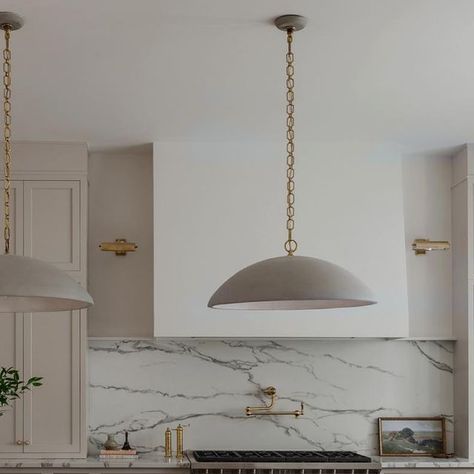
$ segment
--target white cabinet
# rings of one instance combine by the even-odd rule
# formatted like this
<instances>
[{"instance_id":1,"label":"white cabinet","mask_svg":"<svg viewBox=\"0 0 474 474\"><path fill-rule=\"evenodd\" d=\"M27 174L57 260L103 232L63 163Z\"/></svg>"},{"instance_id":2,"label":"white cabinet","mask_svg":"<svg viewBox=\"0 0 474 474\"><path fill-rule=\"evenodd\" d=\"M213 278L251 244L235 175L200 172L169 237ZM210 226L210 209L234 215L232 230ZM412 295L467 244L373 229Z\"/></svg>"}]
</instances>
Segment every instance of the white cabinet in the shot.
<instances>
[{"instance_id":1,"label":"white cabinet","mask_svg":"<svg viewBox=\"0 0 474 474\"><path fill-rule=\"evenodd\" d=\"M81 416L83 409L84 386L83 374L85 358L84 348L82 343L85 317L78 311L73 312L5 315L0 318L0 333L6 342L0 345L0 360L2 365L13 366L19 369L24 380L36 374L44 377L44 385L30 392L26 392L13 409L7 409L0 420L0 452L3 457L27 453L31 453L34 458L43 455L59 457L63 454L68 456L81 454L82 441L81 436Z\"/></svg>"},{"instance_id":2,"label":"white cabinet","mask_svg":"<svg viewBox=\"0 0 474 474\"><path fill-rule=\"evenodd\" d=\"M339 264L355 274L374 291L378 304L368 307L311 311L240 311L207 309L207 302L212 293L232 274L248 265L269 257L282 255L285 237L285 160L281 144L254 143L154 143L154 270L155 337L282 337L303 338L326 337L405 337L409 336L402 184L400 152L372 144L348 143L327 144L300 143L296 167L296 238L299 244L298 254L317 257Z\"/></svg>"},{"instance_id":3,"label":"white cabinet","mask_svg":"<svg viewBox=\"0 0 474 474\"><path fill-rule=\"evenodd\" d=\"M24 224L25 228L24 249L24 254L28 256L46 261L65 271L80 271L80 182L76 181L62 181L25 181L24 186Z\"/></svg>"},{"instance_id":4,"label":"white cabinet","mask_svg":"<svg viewBox=\"0 0 474 474\"><path fill-rule=\"evenodd\" d=\"M26 393L24 397L24 453L52 453L56 456L60 453L68 454L72 453L81 454L81 418L84 389L83 371L85 363L84 347L82 345L85 318L78 310L58 313L44 313L24 316L24 377L38 374L44 377L44 383L42 387Z\"/></svg>"},{"instance_id":5,"label":"white cabinet","mask_svg":"<svg viewBox=\"0 0 474 474\"><path fill-rule=\"evenodd\" d=\"M32 376L43 376L44 385L27 393L0 417L0 457L85 457L87 449L86 406L86 310L48 313L28 314L15 314L0 316L0 365L17 367L25 380ZM86 285L86 270L87 206L86 182L87 153L84 147L76 164L84 167L83 171L65 172L47 169L55 155L60 152L64 154L64 160L68 162L67 148L61 143L59 152L54 144L32 144L15 160L20 163L20 171L15 176L11 204L13 253L41 259L57 266L82 284ZM31 155L38 155L35 164L38 168L38 160L45 165L42 172L21 169Z\"/></svg>"}]
</instances>

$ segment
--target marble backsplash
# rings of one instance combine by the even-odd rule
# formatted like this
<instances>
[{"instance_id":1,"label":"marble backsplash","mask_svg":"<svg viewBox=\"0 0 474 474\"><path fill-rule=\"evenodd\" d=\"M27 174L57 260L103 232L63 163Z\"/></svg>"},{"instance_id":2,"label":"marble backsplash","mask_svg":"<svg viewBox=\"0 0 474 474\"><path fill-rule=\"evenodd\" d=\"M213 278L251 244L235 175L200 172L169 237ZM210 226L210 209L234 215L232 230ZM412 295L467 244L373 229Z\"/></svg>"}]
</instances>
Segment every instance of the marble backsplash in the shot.
<instances>
[{"instance_id":1,"label":"marble backsplash","mask_svg":"<svg viewBox=\"0 0 474 474\"><path fill-rule=\"evenodd\" d=\"M352 450L371 455L377 454L377 418L387 416L432 416L441 414L448 417L448 448L452 443L453 382L453 343L437 342L366 340L312 341L236 341L197 340L152 342L123 340L119 341L91 341L89 345L90 396L89 401L90 451L95 452L109 433L130 432L131 443L142 451L162 450L166 426L173 428L179 423L190 426L185 428L185 448L246 449L337 449ZM248 405L257 405L263 402L261 389L272 384L278 388L278 409L296 409L302 400L305 404L305 416L298 419L283 416L252 418L245 417L244 408Z\"/></svg>"}]
</instances>

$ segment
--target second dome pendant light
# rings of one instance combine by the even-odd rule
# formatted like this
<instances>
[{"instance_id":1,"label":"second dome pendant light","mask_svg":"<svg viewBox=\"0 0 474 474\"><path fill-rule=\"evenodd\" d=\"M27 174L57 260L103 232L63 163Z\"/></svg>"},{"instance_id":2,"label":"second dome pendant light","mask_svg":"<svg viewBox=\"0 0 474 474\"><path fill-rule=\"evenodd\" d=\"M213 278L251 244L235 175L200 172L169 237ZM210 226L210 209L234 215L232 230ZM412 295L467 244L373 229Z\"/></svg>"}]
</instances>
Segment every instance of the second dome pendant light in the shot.
<instances>
[{"instance_id":1,"label":"second dome pendant light","mask_svg":"<svg viewBox=\"0 0 474 474\"><path fill-rule=\"evenodd\" d=\"M286 33L287 40L286 67L287 130L286 134L287 144L287 240L284 245L287 255L260 261L241 270L224 282L210 298L208 306L212 308L250 310L292 310L354 307L375 304L376 302L367 286L347 270L329 262L311 257L294 255L297 249L297 244L293 237L294 229L295 175L294 166L295 162L294 131L294 74L293 33L304 28L306 24L306 18L298 15L284 15L275 19L275 26Z\"/></svg>"},{"instance_id":2,"label":"second dome pendant light","mask_svg":"<svg viewBox=\"0 0 474 474\"><path fill-rule=\"evenodd\" d=\"M4 174L4 186L3 227L5 246L5 254L0 256L0 313L24 312L53 312L85 308L94 304L91 296L72 278L51 264L34 258L10 254L10 242L11 238L10 223L11 148L11 61L10 36L12 31L20 29L23 25L23 20L19 15L9 12L0 12L0 30L4 31L5 46L3 50L3 120Z\"/></svg>"}]
</instances>

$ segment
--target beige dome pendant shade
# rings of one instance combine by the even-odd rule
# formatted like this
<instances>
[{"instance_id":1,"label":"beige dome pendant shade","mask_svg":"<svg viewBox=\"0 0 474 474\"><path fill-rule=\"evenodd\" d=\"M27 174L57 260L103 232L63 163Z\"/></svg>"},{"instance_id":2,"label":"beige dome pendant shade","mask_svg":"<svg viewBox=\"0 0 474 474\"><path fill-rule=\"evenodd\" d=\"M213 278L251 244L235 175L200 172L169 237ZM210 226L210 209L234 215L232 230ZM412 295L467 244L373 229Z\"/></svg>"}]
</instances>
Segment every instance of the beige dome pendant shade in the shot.
<instances>
[{"instance_id":1,"label":"beige dome pendant shade","mask_svg":"<svg viewBox=\"0 0 474 474\"><path fill-rule=\"evenodd\" d=\"M287 310L306 309L317 309L362 306L375 303L369 289L353 275L346 270L329 262L311 257L301 256L282 256L264 260L251 265L236 273L223 284L214 294L209 302L209 306L214 308L235 309Z\"/></svg>"},{"instance_id":2,"label":"beige dome pendant shade","mask_svg":"<svg viewBox=\"0 0 474 474\"><path fill-rule=\"evenodd\" d=\"M287 31L286 74L287 152L287 220L286 225L288 237L284 247L288 255L260 261L237 272L221 285L209 300L208 306L218 309L257 310L292 310L342 308L370 305L377 303L368 287L351 273L341 267L326 261L310 257L294 255L298 245L293 237L295 212L294 207L295 198L294 165L295 160L294 145L294 57L292 49L293 33L304 28L307 19L297 15L286 15L276 18L275 24L280 30Z\"/></svg>"},{"instance_id":3,"label":"beige dome pendant shade","mask_svg":"<svg viewBox=\"0 0 474 474\"><path fill-rule=\"evenodd\" d=\"M85 308L93 304L91 296L72 278L52 265L40 260L22 256L10 255L0 255L0 312L50 312Z\"/></svg>"},{"instance_id":4,"label":"beige dome pendant shade","mask_svg":"<svg viewBox=\"0 0 474 474\"><path fill-rule=\"evenodd\" d=\"M7 12L0 12L0 28L4 31L5 41L5 47L3 51L4 117L4 226L5 254L0 256L0 313L23 312L52 312L81 309L92 305L93 301L90 295L72 278L52 265L37 259L22 256L10 255L10 192L11 170L11 62L10 35L11 31L19 29L23 24L23 19L15 13Z\"/></svg>"}]
</instances>

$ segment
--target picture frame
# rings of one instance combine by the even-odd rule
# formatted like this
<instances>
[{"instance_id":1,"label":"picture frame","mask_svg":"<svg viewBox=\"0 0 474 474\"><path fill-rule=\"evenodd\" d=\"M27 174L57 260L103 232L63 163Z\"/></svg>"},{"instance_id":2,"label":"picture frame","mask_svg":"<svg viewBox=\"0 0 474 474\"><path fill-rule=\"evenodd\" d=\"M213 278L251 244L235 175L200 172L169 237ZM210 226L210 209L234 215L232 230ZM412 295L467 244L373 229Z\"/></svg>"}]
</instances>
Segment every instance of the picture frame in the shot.
<instances>
[{"instance_id":1,"label":"picture frame","mask_svg":"<svg viewBox=\"0 0 474 474\"><path fill-rule=\"evenodd\" d=\"M379 436L379 452L380 456L406 456L429 457L441 456L446 454L446 426L444 417L439 416L437 417L390 417L378 418Z\"/></svg>"}]
</instances>

